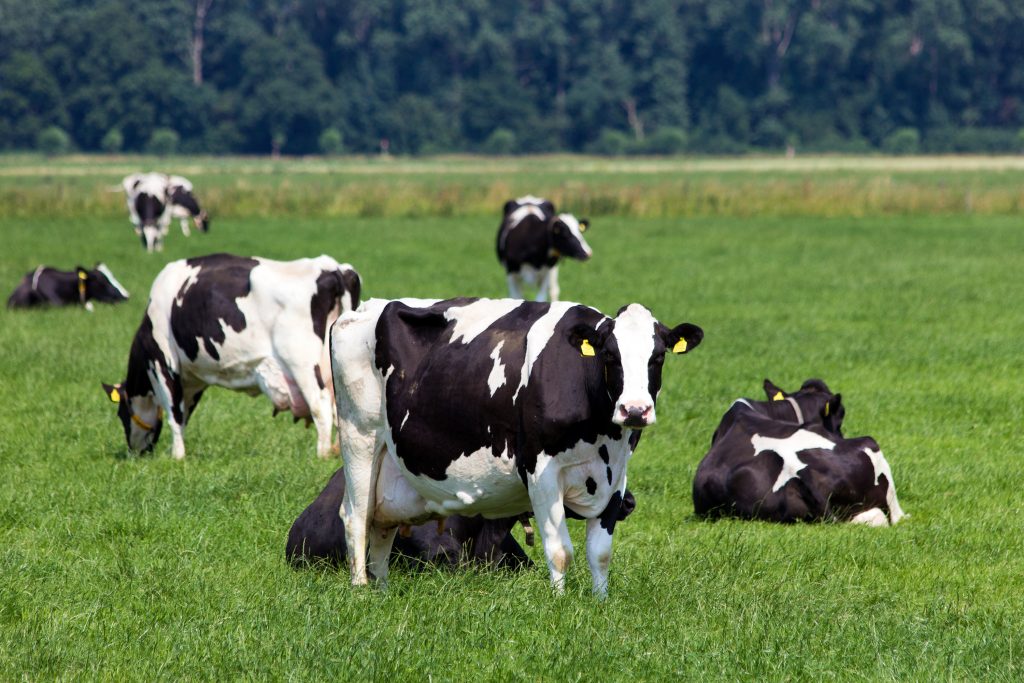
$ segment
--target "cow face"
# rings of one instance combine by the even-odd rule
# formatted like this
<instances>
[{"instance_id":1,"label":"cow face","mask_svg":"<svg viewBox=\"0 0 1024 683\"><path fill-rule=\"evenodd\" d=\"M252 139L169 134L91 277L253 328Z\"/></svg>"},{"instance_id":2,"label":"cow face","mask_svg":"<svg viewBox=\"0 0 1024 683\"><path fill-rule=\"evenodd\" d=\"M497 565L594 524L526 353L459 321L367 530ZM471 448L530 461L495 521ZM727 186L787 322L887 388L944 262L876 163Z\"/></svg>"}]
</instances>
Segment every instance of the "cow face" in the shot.
<instances>
[{"instance_id":1,"label":"cow face","mask_svg":"<svg viewBox=\"0 0 1024 683\"><path fill-rule=\"evenodd\" d=\"M146 453L151 451L158 440L162 429L163 415L155 400L155 395L151 392L143 396L129 396L122 384L110 385L103 383L103 390L110 400L118 405L118 415L124 428L128 449L135 453Z\"/></svg>"},{"instance_id":2,"label":"cow face","mask_svg":"<svg viewBox=\"0 0 1024 683\"><path fill-rule=\"evenodd\" d=\"M804 423L814 424L819 423L830 433L842 437L841 428L845 413L841 394L833 394L822 379L807 379L798 391L793 393L786 392L766 378L763 386L769 401L783 401L791 399L797 403L802 414Z\"/></svg>"},{"instance_id":3,"label":"cow face","mask_svg":"<svg viewBox=\"0 0 1024 683\"><path fill-rule=\"evenodd\" d=\"M108 303L115 303L129 299L129 293L116 279L104 263L99 263L93 270L87 272L87 288L89 298Z\"/></svg>"},{"instance_id":4,"label":"cow face","mask_svg":"<svg viewBox=\"0 0 1024 683\"><path fill-rule=\"evenodd\" d=\"M549 224L551 248L560 255L585 261L591 257L592 251L583 236L589 224L586 220L578 220L570 214L563 214L553 217Z\"/></svg>"},{"instance_id":5,"label":"cow face","mask_svg":"<svg viewBox=\"0 0 1024 683\"><path fill-rule=\"evenodd\" d=\"M209 218L207 212L204 210L192 218L197 229L201 232L205 233L209 232Z\"/></svg>"},{"instance_id":6,"label":"cow face","mask_svg":"<svg viewBox=\"0 0 1024 683\"><path fill-rule=\"evenodd\" d=\"M578 348L584 357L593 357L603 365L604 383L613 406L611 421L615 424L633 429L641 429L656 422L655 404L660 390L663 364L666 352L683 355L699 345L704 334L700 327L685 322L670 330L654 318L650 311L638 304L631 304L622 308L611 322L599 324L597 328L582 324L572 327L568 341Z\"/></svg>"}]
</instances>

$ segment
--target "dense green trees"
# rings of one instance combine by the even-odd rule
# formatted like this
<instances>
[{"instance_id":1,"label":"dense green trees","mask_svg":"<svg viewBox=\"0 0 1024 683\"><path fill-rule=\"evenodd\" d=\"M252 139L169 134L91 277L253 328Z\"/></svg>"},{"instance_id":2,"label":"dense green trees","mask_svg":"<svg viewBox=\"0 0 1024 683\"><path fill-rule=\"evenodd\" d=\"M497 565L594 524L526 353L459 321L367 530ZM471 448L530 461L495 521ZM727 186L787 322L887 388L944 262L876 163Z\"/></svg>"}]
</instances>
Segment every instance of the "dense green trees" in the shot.
<instances>
[{"instance_id":1,"label":"dense green trees","mask_svg":"<svg viewBox=\"0 0 1024 683\"><path fill-rule=\"evenodd\" d=\"M176 149L183 152L306 153L345 151L411 153L478 151L497 153L581 150L614 153L738 152L748 150L1018 151L1024 126L1024 3L1013 0L534 0L514 3L491 0L144 0L32 0L0 0L0 149L35 149L43 131L63 130L80 150Z\"/></svg>"}]
</instances>

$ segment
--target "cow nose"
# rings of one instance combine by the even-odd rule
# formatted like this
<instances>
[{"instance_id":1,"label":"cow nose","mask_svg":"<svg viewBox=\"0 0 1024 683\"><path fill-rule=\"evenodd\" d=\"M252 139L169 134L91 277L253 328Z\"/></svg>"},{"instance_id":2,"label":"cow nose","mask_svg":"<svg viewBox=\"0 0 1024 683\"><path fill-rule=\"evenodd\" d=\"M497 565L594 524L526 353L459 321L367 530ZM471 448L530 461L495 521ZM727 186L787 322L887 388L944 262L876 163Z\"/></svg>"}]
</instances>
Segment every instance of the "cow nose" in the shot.
<instances>
[{"instance_id":1,"label":"cow nose","mask_svg":"<svg viewBox=\"0 0 1024 683\"><path fill-rule=\"evenodd\" d=\"M636 428L640 428L651 425L655 422L654 408L652 404L620 404L618 408L618 418L617 422L627 427Z\"/></svg>"}]
</instances>

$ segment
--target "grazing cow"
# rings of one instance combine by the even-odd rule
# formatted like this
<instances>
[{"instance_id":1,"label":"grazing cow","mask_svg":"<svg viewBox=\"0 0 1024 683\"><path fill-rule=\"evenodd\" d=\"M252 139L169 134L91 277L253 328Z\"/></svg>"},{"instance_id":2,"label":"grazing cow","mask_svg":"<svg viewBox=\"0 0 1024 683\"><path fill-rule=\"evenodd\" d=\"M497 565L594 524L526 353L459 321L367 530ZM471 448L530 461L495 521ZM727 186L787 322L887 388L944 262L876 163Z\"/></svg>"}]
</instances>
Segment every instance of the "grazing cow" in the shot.
<instances>
[{"instance_id":1,"label":"grazing cow","mask_svg":"<svg viewBox=\"0 0 1024 683\"><path fill-rule=\"evenodd\" d=\"M727 516L783 522L811 521L830 519L880 526L897 523L904 515L898 502L891 470L877 443L871 437L843 438L836 423L829 419L842 400L838 394L823 402L820 414L823 419L791 418L790 411L780 416L766 413L763 409L781 410L788 401L778 400L767 404L741 399L732 405L720 424L710 449L698 466L693 485L694 510L698 516ZM801 411L806 410L795 402L791 407Z\"/></svg>"},{"instance_id":2,"label":"grazing cow","mask_svg":"<svg viewBox=\"0 0 1024 683\"><path fill-rule=\"evenodd\" d=\"M422 563L453 566L464 560L498 567L515 569L532 566L532 562L509 531L523 516L489 520L479 515L471 517L454 515L439 523L429 522L407 528L395 537L391 555L412 558ZM343 522L339 514L345 489L344 469L339 469L332 477L325 488L294 522L290 530L286 547L286 558L295 565L319 561L338 566L345 562L347 555ZM625 519L635 508L635 499L627 488L620 510L618 521ZM527 542L532 545L532 528L528 528Z\"/></svg>"},{"instance_id":3,"label":"grazing cow","mask_svg":"<svg viewBox=\"0 0 1024 683\"><path fill-rule=\"evenodd\" d=\"M327 256L283 262L260 258L217 254L172 262L159 273L152 286L146 312L130 349L126 381L113 386L103 384L108 397L117 404L129 449L140 452L151 451L158 438L166 415L173 437L172 456L185 457L183 431L205 388L211 384L256 395L262 392L274 403L274 414L285 410L316 425L318 455L330 456L333 409L331 379L326 344L328 330L339 314L358 305L362 282L354 269Z\"/></svg>"},{"instance_id":4,"label":"grazing cow","mask_svg":"<svg viewBox=\"0 0 1024 683\"><path fill-rule=\"evenodd\" d=\"M842 437L841 427L845 412L842 402L841 394L832 394L825 382L819 379L807 379L798 391L791 394L779 388L770 379L765 379L763 386L769 401L758 401L747 398L736 399L732 407L745 406L766 417L796 424L815 424L820 425L831 434ZM731 427L733 416L744 412L730 410L723 417L712 438L712 444Z\"/></svg>"},{"instance_id":5,"label":"grazing cow","mask_svg":"<svg viewBox=\"0 0 1024 683\"><path fill-rule=\"evenodd\" d=\"M58 306L77 304L92 312L94 300L106 303L116 303L129 299L129 294L113 275L105 264L99 262L91 271L79 266L73 271L62 271L41 265L31 272L27 273L7 301L7 308L24 308L47 305Z\"/></svg>"},{"instance_id":6,"label":"grazing cow","mask_svg":"<svg viewBox=\"0 0 1024 683\"><path fill-rule=\"evenodd\" d=\"M341 317L332 330L331 351L346 482L343 515L353 585L367 584L367 568L382 584L386 581L389 551L398 526L456 514L501 518L534 511L553 585L560 591L573 554L565 518L568 510L587 520L586 550L595 594L605 596L614 527L620 513L628 463L645 427L653 424L665 352L685 353L701 343L702 329L686 322L670 330L638 303L623 307L613 319L580 304L462 298L443 301L405 300L371 300L358 311Z\"/></svg>"},{"instance_id":7,"label":"grazing cow","mask_svg":"<svg viewBox=\"0 0 1024 683\"><path fill-rule=\"evenodd\" d=\"M122 185L125 190L130 219L142 241L142 246L150 252L163 250L163 241L167 234L171 220L176 217L180 219L183 233L188 237L189 233L187 218L192 217L200 231L207 232L210 224L205 211L201 210L194 196L191 182L180 176L169 176L159 173L131 174L123 179Z\"/></svg>"},{"instance_id":8,"label":"grazing cow","mask_svg":"<svg viewBox=\"0 0 1024 683\"><path fill-rule=\"evenodd\" d=\"M584 261L591 257L592 251L582 234L588 227L588 220L578 220L569 213L557 214L551 201L531 196L526 196L506 202L504 209L504 216L497 235L497 256L506 270L510 297L523 299L522 286L524 282L538 287L536 301L558 301L560 292L558 281L558 260L563 256Z\"/></svg>"}]
</instances>

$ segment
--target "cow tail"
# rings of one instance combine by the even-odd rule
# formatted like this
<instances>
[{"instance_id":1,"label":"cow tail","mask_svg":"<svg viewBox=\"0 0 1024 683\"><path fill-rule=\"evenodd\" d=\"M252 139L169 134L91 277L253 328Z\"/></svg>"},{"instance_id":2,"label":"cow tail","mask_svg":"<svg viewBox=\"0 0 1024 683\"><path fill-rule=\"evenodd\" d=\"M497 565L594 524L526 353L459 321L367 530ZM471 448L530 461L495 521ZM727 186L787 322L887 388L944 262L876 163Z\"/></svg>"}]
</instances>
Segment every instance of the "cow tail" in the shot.
<instances>
[{"instance_id":1,"label":"cow tail","mask_svg":"<svg viewBox=\"0 0 1024 683\"><path fill-rule=\"evenodd\" d=\"M354 310L359 306L361 299L361 279L357 271L348 264L341 264L335 272L338 283L337 299L339 304L339 310L344 311L344 305L343 298L346 292L349 293L351 309Z\"/></svg>"}]
</instances>

